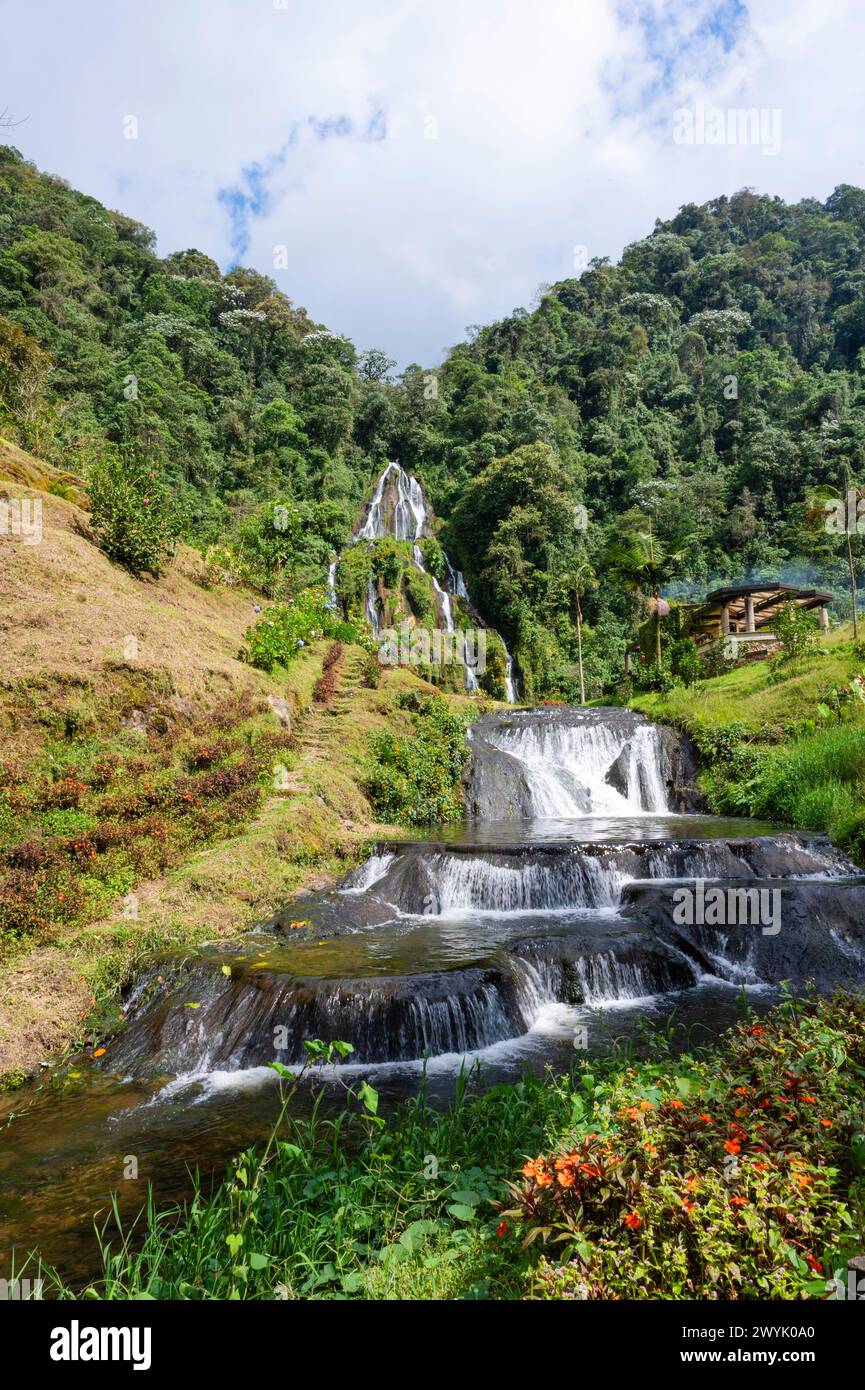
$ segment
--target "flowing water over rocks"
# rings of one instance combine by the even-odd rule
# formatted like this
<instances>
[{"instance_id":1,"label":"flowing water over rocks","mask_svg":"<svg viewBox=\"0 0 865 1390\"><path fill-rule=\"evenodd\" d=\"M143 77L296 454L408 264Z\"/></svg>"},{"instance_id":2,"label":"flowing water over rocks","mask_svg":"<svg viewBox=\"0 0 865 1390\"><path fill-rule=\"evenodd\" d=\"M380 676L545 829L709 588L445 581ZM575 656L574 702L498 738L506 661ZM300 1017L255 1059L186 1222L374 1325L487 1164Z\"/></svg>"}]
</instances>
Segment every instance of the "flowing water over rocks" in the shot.
<instances>
[{"instance_id":1,"label":"flowing water over rocks","mask_svg":"<svg viewBox=\"0 0 865 1390\"><path fill-rule=\"evenodd\" d=\"M421 548L416 542L433 534L430 524L430 510L424 491L417 478L406 473L399 463L391 461L378 480L362 524L353 538L353 543L369 542L389 536L401 541L413 541L412 564L430 578L436 599L440 624L446 633L455 633L453 598L459 599L478 622L479 616L471 601L462 573L453 567L448 557L444 554L445 580L444 585L427 570ZM374 579L369 579L364 614L377 637L382 630L380 597ZM502 637L505 654L505 698L511 704L517 699L513 659ZM468 663L465 669L465 687L470 692L478 688L477 676ZM333 591L336 566L332 564L328 579L328 592Z\"/></svg>"},{"instance_id":2,"label":"flowing water over rocks","mask_svg":"<svg viewBox=\"0 0 865 1390\"><path fill-rule=\"evenodd\" d=\"M577 1047L600 1051L649 1016L661 1020L670 1012L709 1035L732 1020L743 988L754 1008L767 1007L781 981L821 988L865 979L865 876L823 836L698 814L692 751L686 741L628 711L548 708L487 715L472 726L467 823L426 839L383 842L335 888L301 896L239 944L221 944L162 960L138 980L126 1003L128 1023L77 1096L38 1104L8 1127L0 1170L8 1188L0 1232L36 1234L67 1270L93 1266L93 1254L81 1216L118 1187L129 1211L145 1194L119 1182L123 1154L144 1153L162 1201L184 1190L188 1165L215 1166L266 1130L276 1095L271 1061L302 1063L305 1038L348 1041L355 1050L342 1074L371 1073L385 1104L416 1089L425 1075L429 1097L447 1100L459 1068L478 1058L488 1081L516 1079L525 1067L567 1066ZM399 526L417 525L416 497L406 492Z\"/></svg>"},{"instance_id":3,"label":"flowing water over rocks","mask_svg":"<svg viewBox=\"0 0 865 1390\"><path fill-rule=\"evenodd\" d=\"M299 899L256 935L250 954L227 961L218 949L183 964L180 982L161 969L162 983L130 1010L130 1027L112 1053L112 1066L141 1072L198 1073L262 1066L272 1058L299 1063L305 1037L351 1042L355 1064L411 1063L446 1054L457 1058L528 1036L552 1008L560 1029L569 1008L572 1032L579 1026L579 1007L627 1007L712 983L764 987L814 978L821 987L862 977L865 964L865 876L824 837L786 831L757 835L748 821L719 826L709 817L669 814L693 798L691 752L679 737L625 710L543 709L489 716L473 725L468 799L476 818L461 836L383 844L336 889ZM309 940L291 940L298 917L308 922ZM698 908L689 916L678 907L681 894Z\"/></svg>"}]
</instances>

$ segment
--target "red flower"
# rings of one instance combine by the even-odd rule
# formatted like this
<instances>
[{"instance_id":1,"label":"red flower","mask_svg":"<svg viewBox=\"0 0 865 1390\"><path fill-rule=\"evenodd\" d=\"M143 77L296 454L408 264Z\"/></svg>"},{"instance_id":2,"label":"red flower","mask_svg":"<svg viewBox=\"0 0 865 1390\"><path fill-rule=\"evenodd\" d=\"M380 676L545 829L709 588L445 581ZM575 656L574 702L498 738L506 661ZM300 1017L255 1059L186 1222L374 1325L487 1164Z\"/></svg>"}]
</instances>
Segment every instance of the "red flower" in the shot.
<instances>
[{"instance_id":1,"label":"red flower","mask_svg":"<svg viewBox=\"0 0 865 1390\"><path fill-rule=\"evenodd\" d=\"M629 1212L624 1219L625 1225L632 1230L638 1230L642 1223L640 1216L635 1212Z\"/></svg>"},{"instance_id":2,"label":"red flower","mask_svg":"<svg viewBox=\"0 0 865 1390\"><path fill-rule=\"evenodd\" d=\"M498 1238L502 1238L505 1234L507 1230L507 1223L504 1219L502 1221L497 1229L497 1234Z\"/></svg>"}]
</instances>

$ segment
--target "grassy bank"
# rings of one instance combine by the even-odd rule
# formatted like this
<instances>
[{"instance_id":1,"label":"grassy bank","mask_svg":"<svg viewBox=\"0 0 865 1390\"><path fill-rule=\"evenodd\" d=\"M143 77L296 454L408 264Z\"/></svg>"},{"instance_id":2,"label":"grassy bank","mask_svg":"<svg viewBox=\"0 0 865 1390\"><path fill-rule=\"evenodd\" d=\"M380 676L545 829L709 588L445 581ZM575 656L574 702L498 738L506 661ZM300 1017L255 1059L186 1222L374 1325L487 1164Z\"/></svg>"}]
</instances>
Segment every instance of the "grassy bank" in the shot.
<instances>
[{"instance_id":1,"label":"grassy bank","mask_svg":"<svg viewBox=\"0 0 865 1390\"><path fill-rule=\"evenodd\" d=\"M805 828L825 830L860 863L865 865L865 705L855 685L865 670L865 645L853 642L849 624L832 632L824 647L780 668L764 660L668 693L636 695L630 703L653 720L674 724L692 734L701 755L701 781L710 811L776 819Z\"/></svg>"},{"instance_id":2,"label":"grassy bank","mask_svg":"<svg viewBox=\"0 0 865 1390\"><path fill-rule=\"evenodd\" d=\"M865 1191L861 1090L865 1069L865 1007L861 998L839 995L829 1001L782 1004L757 1022L747 1017L710 1049L675 1056L671 1034L652 1038L650 1062L623 1055L578 1062L570 1075L500 1087L473 1099L466 1077L446 1113L431 1112L419 1097L386 1123L377 1118L375 1093L357 1086L340 1116L293 1123L287 1115L268 1147L240 1155L214 1196L197 1195L187 1208L152 1213L143 1242L123 1244L116 1231L106 1233L104 1278L86 1291L95 1298L576 1298L804 1298L825 1296L827 1278L844 1275L848 1256L862 1251Z\"/></svg>"},{"instance_id":3,"label":"grassy bank","mask_svg":"<svg viewBox=\"0 0 865 1390\"><path fill-rule=\"evenodd\" d=\"M4 545L0 575L0 632L5 650L0 709L0 1081L16 1085L43 1060L68 1048L93 1045L120 1022L118 997L122 986L153 953L239 932L272 913L293 893L333 879L364 853L369 842L394 832L368 791L377 764L371 748L387 734L395 757L411 745L418 727L413 705L435 693L409 669L388 670L376 685L366 651L348 644L323 676L329 643L308 642L285 667L264 673L238 659L260 600L255 594L214 582L196 552L182 548L160 579L138 579L111 564L91 540L87 515L73 498L42 491L42 540L37 546ZM32 495L42 465L25 455L26 478L0 454L6 492ZM411 796L412 788L398 763L388 785ZM447 703L457 711L470 703L454 695ZM435 780L436 748L425 772Z\"/></svg>"}]
</instances>

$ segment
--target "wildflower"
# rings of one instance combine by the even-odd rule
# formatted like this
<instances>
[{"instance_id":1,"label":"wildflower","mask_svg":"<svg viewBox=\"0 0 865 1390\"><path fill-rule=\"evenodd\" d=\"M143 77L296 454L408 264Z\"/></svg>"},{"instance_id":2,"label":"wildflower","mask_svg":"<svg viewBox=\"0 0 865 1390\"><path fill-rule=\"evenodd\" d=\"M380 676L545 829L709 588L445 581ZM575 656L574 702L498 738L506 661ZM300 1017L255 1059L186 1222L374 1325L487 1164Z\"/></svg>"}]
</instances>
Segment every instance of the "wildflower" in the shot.
<instances>
[{"instance_id":1,"label":"wildflower","mask_svg":"<svg viewBox=\"0 0 865 1390\"><path fill-rule=\"evenodd\" d=\"M507 1230L507 1223L504 1219L500 1224L497 1229L497 1237L502 1238L505 1234Z\"/></svg>"},{"instance_id":2,"label":"wildflower","mask_svg":"<svg viewBox=\"0 0 865 1390\"><path fill-rule=\"evenodd\" d=\"M669 1101L669 1105L674 1108L679 1109L683 1108L684 1104L681 1100L677 1099L672 1099Z\"/></svg>"},{"instance_id":3,"label":"wildflower","mask_svg":"<svg viewBox=\"0 0 865 1390\"><path fill-rule=\"evenodd\" d=\"M801 1098L803 1103L812 1104L816 1104L816 1099L812 1096L803 1094Z\"/></svg>"},{"instance_id":4,"label":"wildflower","mask_svg":"<svg viewBox=\"0 0 865 1390\"><path fill-rule=\"evenodd\" d=\"M735 1089L735 1094L742 1096L748 1095L750 1088L744 1085L742 1085Z\"/></svg>"},{"instance_id":5,"label":"wildflower","mask_svg":"<svg viewBox=\"0 0 865 1390\"><path fill-rule=\"evenodd\" d=\"M724 1142L724 1150L730 1154L737 1154L741 1152L741 1142L737 1139L730 1139Z\"/></svg>"},{"instance_id":6,"label":"wildflower","mask_svg":"<svg viewBox=\"0 0 865 1390\"><path fill-rule=\"evenodd\" d=\"M822 1127L828 1128L832 1127L832 1121L826 1118L821 1118L820 1123Z\"/></svg>"},{"instance_id":7,"label":"wildflower","mask_svg":"<svg viewBox=\"0 0 865 1390\"><path fill-rule=\"evenodd\" d=\"M701 1121L708 1123L712 1123L712 1116L708 1113L702 1113L699 1117Z\"/></svg>"},{"instance_id":8,"label":"wildflower","mask_svg":"<svg viewBox=\"0 0 865 1390\"><path fill-rule=\"evenodd\" d=\"M635 1212L632 1211L627 1214L624 1219L625 1225L632 1230L638 1230L642 1223L640 1216Z\"/></svg>"},{"instance_id":9,"label":"wildflower","mask_svg":"<svg viewBox=\"0 0 865 1390\"><path fill-rule=\"evenodd\" d=\"M820 1261L818 1260L810 1252L805 1254L805 1259L811 1271L818 1274L823 1272L823 1267Z\"/></svg>"},{"instance_id":10,"label":"wildflower","mask_svg":"<svg viewBox=\"0 0 865 1390\"><path fill-rule=\"evenodd\" d=\"M693 1201L683 1200L682 1204L682 1208L686 1214L690 1215L690 1213L694 1210L696 1205Z\"/></svg>"},{"instance_id":11,"label":"wildflower","mask_svg":"<svg viewBox=\"0 0 865 1390\"><path fill-rule=\"evenodd\" d=\"M748 1199L742 1196L735 1196L730 1199L730 1204L733 1206L744 1206L748 1204Z\"/></svg>"}]
</instances>

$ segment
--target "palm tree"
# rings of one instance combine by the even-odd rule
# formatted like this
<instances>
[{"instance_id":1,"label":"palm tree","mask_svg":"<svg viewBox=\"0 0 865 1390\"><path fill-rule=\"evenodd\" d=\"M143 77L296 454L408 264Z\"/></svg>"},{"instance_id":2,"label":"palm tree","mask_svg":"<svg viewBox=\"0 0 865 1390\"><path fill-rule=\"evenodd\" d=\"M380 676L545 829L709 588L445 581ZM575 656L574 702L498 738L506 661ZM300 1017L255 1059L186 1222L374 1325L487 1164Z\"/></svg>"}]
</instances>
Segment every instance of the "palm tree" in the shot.
<instances>
[{"instance_id":1,"label":"palm tree","mask_svg":"<svg viewBox=\"0 0 865 1390\"><path fill-rule=\"evenodd\" d=\"M687 554L687 544L679 539L667 542L655 536L651 518L640 518L621 536L610 542L605 556L608 569L628 589L641 593L650 591L655 607L655 637L656 661L660 672L662 660L660 597L662 584L681 573Z\"/></svg>"},{"instance_id":2,"label":"palm tree","mask_svg":"<svg viewBox=\"0 0 865 1390\"><path fill-rule=\"evenodd\" d=\"M575 601L575 612L577 635L580 696L580 705L585 704L585 688L582 643L582 628L583 618L581 606L581 599L588 588L596 586L597 580L592 566L587 558L583 557L577 560L569 576L569 582L574 591Z\"/></svg>"},{"instance_id":3,"label":"palm tree","mask_svg":"<svg viewBox=\"0 0 865 1390\"><path fill-rule=\"evenodd\" d=\"M865 489L851 483L849 471L845 467L843 489L838 489L827 484L810 489L807 495L807 521L813 529L817 524L826 529L829 509L836 510L840 506L844 519L843 532L845 536L847 561L851 587L853 632L854 640L858 640L857 607L857 598L858 594L854 559L852 549L851 534L858 534L856 527L851 533L850 520L848 513L848 494L853 491L857 504L865 495Z\"/></svg>"}]
</instances>

